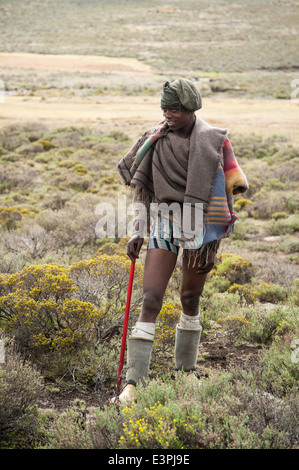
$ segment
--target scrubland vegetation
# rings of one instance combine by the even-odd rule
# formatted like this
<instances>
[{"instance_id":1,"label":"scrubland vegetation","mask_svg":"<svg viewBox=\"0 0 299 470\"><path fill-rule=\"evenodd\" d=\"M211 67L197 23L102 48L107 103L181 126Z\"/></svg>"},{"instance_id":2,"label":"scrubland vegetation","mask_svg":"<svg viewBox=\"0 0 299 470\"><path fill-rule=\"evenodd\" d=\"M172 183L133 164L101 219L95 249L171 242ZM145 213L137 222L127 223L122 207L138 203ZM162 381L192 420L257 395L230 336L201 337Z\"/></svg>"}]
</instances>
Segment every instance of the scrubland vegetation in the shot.
<instances>
[{"instance_id":1,"label":"scrubland vegetation","mask_svg":"<svg viewBox=\"0 0 299 470\"><path fill-rule=\"evenodd\" d=\"M21 122L17 119L0 127L0 336L6 354L0 365L0 448L41 449L298 449L298 404L299 218L298 203L299 149L297 143L273 129L272 136L265 136L258 124L246 136L231 129L230 138L238 160L250 183L250 191L235 198L235 208L238 218L234 232L222 243L214 269L209 276L201 301L203 331L197 367L198 383L191 382L182 374L175 375L173 355L175 326L179 317L180 259L171 279L157 326L149 380L145 387L137 387L138 401L131 406L118 408L107 405L115 390L130 262L125 254L126 238L100 239L96 236L96 206L101 202L115 203L119 195L129 195L128 189L122 185L115 165L137 138L142 123L133 120L122 130L108 126L53 125L36 120ZM67 53L134 57L151 66L156 73L149 77L103 72L95 76L94 72L30 71L26 75L19 69L0 68L7 93L41 100L84 97L91 100L121 96L158 97L162 81L182 73L193 78L203 77L202 90L205 99L253 98L289 99L291 82L296 76L295 18L298 8L291 2L272 1L271 16L264 2L247 2L244 14L244 2L217 2L217 9L212 9L211 2L202 2L202 10L197 10L196 2L98 2L67 2L20 2L16 0L1 5L3 24L0 33L3 51L19 51L60 54ZM130 320L131 327L140 313L145 245L136 266ZM42 35L35 30L46 15L49 21L42 23ZM18 35L11 27L18 24Z\"/></svg>"},{"instance_id":2,"label":"scrubland vegetation","mask_svg":"<svg viewBox=\"0 0 299 470\"><path fill-rule=\"evenodd\" d=\"M6 360L1 366L1 447L101 448L291 448L297 445L296 423L297 409L296 393L298 376L296 341L299 302L298 291L298 195L296 184L299 165L298 149L274 136L266 141L256 135L244 142L241 136L231 136L235 152L251 183L248 195L236 197L235 206L239 218L232 236L224 241L215 267L210 275L201 302L203 335L198 364L200 387L189 384L183 375L174 380L173 355L175 325L180 313L178 290L180 275L179 263L171 280L158 324L149 383L145 389L138 389L139 400L136 404L118 411L108 406L108 399L113 395L119 359L120 342L130 263L125 254L126 239L97 239L95 207L101 201L112 201L119 194L129 194L118 178L114 165L131 144L130 138L120 133L102 133L84 128L48 129L36 123L23 126L11 125L1 129L1 256L0 301L1 337L5 344ZM136 267L130 322L136 321L140 305L144 249Z\"/></svg>"}]
</instances>

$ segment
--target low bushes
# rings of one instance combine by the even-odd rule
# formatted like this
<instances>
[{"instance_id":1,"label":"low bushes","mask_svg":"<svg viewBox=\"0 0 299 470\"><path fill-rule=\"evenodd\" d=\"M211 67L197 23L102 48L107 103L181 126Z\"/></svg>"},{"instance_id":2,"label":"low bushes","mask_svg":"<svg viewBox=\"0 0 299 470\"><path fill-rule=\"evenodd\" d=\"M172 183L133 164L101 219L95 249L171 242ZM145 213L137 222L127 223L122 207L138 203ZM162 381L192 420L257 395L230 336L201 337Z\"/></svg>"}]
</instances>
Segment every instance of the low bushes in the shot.
<instances>
[{"instance_id":1,"label":"low bushes","mask_svg":"<svg viewBox=\"0 0 299 470\"><path fill-rule=\"evenodd\" d=\"M269 229L272 234L275 235L280 235L282 234L298 232L299 230L299 214L293 214L286 218L281 218L272 223Z\"/></svg>"},{"instance_id":2,"label":"low bushes","mask_svg":"<svg viewBox=\"0 0 299 470\"><path fill-rule=\"evenodd\" d=\"M86 380L90 377L97 381L95 369L105 362L102 355L99 359L99 349L104 344L112 343L122 327L130 262L125 256L98 254L94 259L73 264L69 269L57 264L31 265L14 274L1 274L0 279L0 315L1 323L5 331L14 336L18 346L24 354L54 377L65 375L71 376L74 370L79 371L80 379ZM138 288L142 273L142 269L139 264L136 268L135 283L136 289L132 299L131 315L133 322L134 314L140 302L140 292ZM111 355L107 349L107 356Z\"/></svg>"},{"instance_id":3,"label":"low bushes","mask_svg":"<svg viewBox=\"0 0 299 470\"><path fill-rule=\"evenodd\" d=\"M220 255L220 259L215 265L211 273L211 277L213 285L220 291L226 291L231 284L235 283L244 284L250 282L251 279L254 273L254 267L252 262L240 256L230 253L225 253Z\"/></svg>"},{"instance_id":4,"label":"low bushes","mask_svg":"<svg viewBox=\"0 0 299 470\"><path fill-rule=\"evenodd\" d=\"M0 301L1 317L4 321L5 330L13 333L20 347L28 352L45 348L50 351L57 350L69 351L80 348L87 342L90 336L90 330L97 319L101 315L101 311L96 309L92 304L73 298L73 294L76 290L74 283L69 277L66 269L58 265L32 265L25 268L17 274L2 276L1 283L1 294Z\"/></svg>"},{"instance_id":5,"label":"low bushes","mask_svg":"<svg viewBox=\"0 0 299 470\"><path fill-rule=\"evenodd\" d=\"M138 388L138 401L133 406L117 409L105 406L116 380L130 263L125 254L127 238L120 241L97 239L95 207L103 197L113 203L115 195L126 193L117 178L115 164L131 142L120 132L103 133L70 127L51 130L39 127L5 129L4 147L0 148L3 172L0 182L0 259L0 325L5 335L14 339L19 354L8 352L5 364L0 364L1 440L1 447L95 448L123 449L128 448L286 448L296 446L296 412L297 350L293 347L298 329L298 281L296 274L298 195L295 189L297 161L296 152L274 137L266 141L256 136L245 140L236 138L235 152L250 182L250 192L236 198L236 209L239 220L230 239L223 242L216 265L208 277L200 305L203 330L199 363L200 387L190 384L182 374L175 375L173 355L175 330L180 314L179 291L181 277L180 258L167 290L164 304L158 319L149 382L145 388ZM43 376L58 388L60 384L72 390L96 390L99 395L98 406L94 409L81 402L73 406L66 402L64 411L44 411L34 406L40 403ZM254 367L245 371L238 367L214 370L206 352L219 338L227 351L228 365L235 350L246 345L256 351ZM143 254L136 264L129 327L133 325L139 314L142 292ZM282 165L285 150L285 158L292 161L292 170ZM280 235L272 240L262 238L269 234ZM14 393L18 394L14 404L11 399Z\"/></svg>"},{"instance_id":6,"label":"low bushes","mask_svg":"<svg viewBox=\"0 0 299 470\"><path fill-rule=\"evenodd\" d=\"M234 369L226 371L208 369L202 374L199 387L180 373L176 378L165 371L173 369L173 352L175 327L180 315L180 306L168 300L164 305L157 326L151 378L146 387L137 387L138 400L134 405L117 410L106 406L104 401L99 408L87 410L85 405L66 408L64 412L52 412L50 417L41 410L32 412L30 407L23 412L33 416L30 444L21 439L19 445L37 445L48 448L111 448L115 449L208 448L286 448L294 446L297 438L294 429L294 394L297 378L297 364L293 359L291 346L298 324L297 314L290 295L284 304L263 303L259 300L241 302L238 290L250 285L232 283L240 274L243 280L251 273L253 266L242 257L224 256L216 268L217 274L209 279L206 293L202 300L202 309L204 330L203 339L209 334L212 321L217 320L231 345L244 341L268 346L263 351L256 369L245 371ZM71 378L77 383L98 385L102 394L116 377L119 352L119 332L122 325L123 313L130 262L123 254L122 243L104 245L91 259L75 263L68 268L57 265L31 265L12 275L1 274L1 305L2 327L16 338L16 343L28 353L48 378ZM139 306L142 274L141 266L137 263L131 322L135 321ZM227 266L232 266L233 277L229 282L233 292L222 291L216 294L214 281L226 276ZM32 391L32 401L36 400L36 391ZM40 394L40 383L37 376L37 389ZM7 441L10 446L13 441L11 435ZM5 368L5 380L10 380Z\"/></svg>"},{"instance_id":7,"label":"low bushes","mask_svg":"<svg viewBox=\"0 0 299 470\"><path fill-rule=\"evenodd\" d=\"M199 387L184 375L178 374L176 381L172 380L166 375L161 379L153 379L145 387L137 386L137 403L117 409L112 406L94 410L91 416L82 420L82 412L77 408L70 409L58 417L46 448L74 448L133 449L277 449L293 447L297 438L295 419L292 409L294 402L293 391L289 396L278 399L262 388L263 383L258 383L258 377L254 377L252 371L230 371L212 370L207 377L202 379Z\"/></svg>"},{"instance_id":8,"label":"low bushes","mask_svg":"<svg viewBox=\"0 0 299 470\"><path fill-rule=\"evenodd\" d=\"M282 286L275 284L271 284L264 282L258 283L249 283L241 285L236 283L229 287L228 292L238 292L242 300L243 300L249 304L253 303L257 300L261 302L268 302L276 304L282 302L286 300L288 296L286 288Z\"/></svg>"},{"instance_id":9,"label":"low bushes","mask_svg":"<svg viewBox=\"0 0 299 470\"><path fill-rule=\"evenodd\" d=\"M34 368L30 362L24 360L22 356L16 352L14 344L6 338L0 339L5 342L5 362L0 364L0 448L18 448L31 447L40 441L41 435L39 429L39 423L38 412L36 404L42 393L43 385L43 378L39 372Z\"/></svg>"},{"instance_id":10,"label":"low bushes","mask_svg":"<svg viewBox=\"0 0 299 470\"><path fill-rule=\"evenodd\" d=\"M21 220L24 217L31 217L35 215L34 212L28 209L20 207L16 206L18 207L13 206L9 207L2 206L1 208L0 206L0 226L4 227L5 229L10 230L16 227L17 222Z\"/></svg>"}]
</instances>

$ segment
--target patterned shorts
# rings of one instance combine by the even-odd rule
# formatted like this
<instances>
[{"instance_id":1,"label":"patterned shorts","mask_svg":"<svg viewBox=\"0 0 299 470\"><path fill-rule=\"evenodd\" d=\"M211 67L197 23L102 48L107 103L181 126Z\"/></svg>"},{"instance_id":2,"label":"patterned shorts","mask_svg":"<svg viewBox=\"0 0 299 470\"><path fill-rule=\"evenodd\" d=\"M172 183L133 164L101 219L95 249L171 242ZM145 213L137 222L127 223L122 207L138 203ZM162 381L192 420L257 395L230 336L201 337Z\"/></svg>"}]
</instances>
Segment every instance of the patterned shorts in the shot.
<instances>
[{"instance_id":1,"label":"patterned shorts","mask_svg":"<svg viewBox=\"0 0 299 470\"><path fill-rule=\"evenodd\" d=\"M158 248L170 251L176 254L180 253L179 252L179 246L173 243L174 239L172 235L168 240L167 238L167 240L160 237L153 237L150 235L147 247L148 251L149 249Z\"/></svg>"},{"instance_id":2,"label":"patterned shorts","mask_svg":"<svg viewBox=\"0 0 299 470\"><path fill-rule=\"evenodd\" d=\"M193 247L194 242L189 242L188 247L180 238L180 233L173 225L172 221L160 216L156 217L151 228L150 233L147 249L151 249L156 248L162 249L178 254L180 247L190 249L194 251L202 250L202 239L200 235L200 243L196 244Z\"/></svg>"},{"instance_id":3,"label":"patterned shorts","mask_svg":"<svg viewBox=\"0 0 299 470\"><path fill-rule=\"evenodd\" d=\"M150 233L147 250L156 248L166 250L174 253L178 255L180 247L183 245L180 239L174 236L174 231L172 222L168 219L165 225L165 218L164 221L164 226L161 222L161 217L155 219L151 228ZM200 257L204 256L208 253L209 249L208 247L213 247L213 250L218 250L220 243L220 238L217 242L217 239L207 243L203 244L202 243L201 235L197 240L201 240L198 244L195 240L195 246L190 245L185 248L192 251L195 253L199 253ZM165 237L165 227L167 232Z\"/></svg>"}]
</instances>

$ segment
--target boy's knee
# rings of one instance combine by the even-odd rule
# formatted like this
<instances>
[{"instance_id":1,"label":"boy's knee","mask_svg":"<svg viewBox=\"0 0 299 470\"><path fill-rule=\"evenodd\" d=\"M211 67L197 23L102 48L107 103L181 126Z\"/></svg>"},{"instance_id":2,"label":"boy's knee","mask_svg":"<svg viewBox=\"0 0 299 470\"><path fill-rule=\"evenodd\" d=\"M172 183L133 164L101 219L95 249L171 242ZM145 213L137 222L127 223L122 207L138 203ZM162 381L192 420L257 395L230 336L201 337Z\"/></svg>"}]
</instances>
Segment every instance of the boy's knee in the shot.
<instances>
[{"instance_id":1,"label":"boy's knee","mask_svg":"<svg viewBox=\"0 0 299 470\"><path fill-rule=\"evenodd\" d=\"M188 314L194 315L198 312L200 293L197 292L195 295L193 292L187 291L183 291L185 292L181 292L181 301L184 313L188 315Z\"/></svg>"},{"instance_id":2,"label":"boy's knee","mask_svg":"<svg viewBox=\"0 0 299 470\"><path fill-rule=\"evenodd\" d=\"M143 297L142 314L143 318L149 321L154 321L159 313L161 309L163 300L159 294L157 294L153 291L149 292L145 292Z\"/></svg>"}]
</instances>

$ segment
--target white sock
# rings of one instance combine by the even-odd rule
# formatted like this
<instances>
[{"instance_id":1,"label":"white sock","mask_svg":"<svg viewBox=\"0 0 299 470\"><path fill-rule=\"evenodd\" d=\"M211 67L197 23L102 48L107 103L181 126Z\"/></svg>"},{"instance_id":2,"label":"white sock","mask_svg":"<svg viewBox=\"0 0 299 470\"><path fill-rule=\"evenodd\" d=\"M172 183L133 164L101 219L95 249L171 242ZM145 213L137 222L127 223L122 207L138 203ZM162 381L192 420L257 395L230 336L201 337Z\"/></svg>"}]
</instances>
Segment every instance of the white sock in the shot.
<instances>
[{"instance_id":1,"label":"white sock","mask_svg":"<svg viewBox=\"0 0 299 470\"><path fill-rule=\"evenodd\" d=\"M141 322L137 321L132 331L132 336L140 338L154 340L155 331L156 325L155 323Z\"/></svg>"},{"instance_id":2,"label":"white sock","mask_svg":"<svg viewBox=\"0 0 299 470\"><path fill-rule=\"evenodd\" d=\"M198 315L194 316L185 315L182 311L181 313L180 322L180 327L186 329L198 329L200 326L200 312Z\"/></svg>"}]
</instances>

